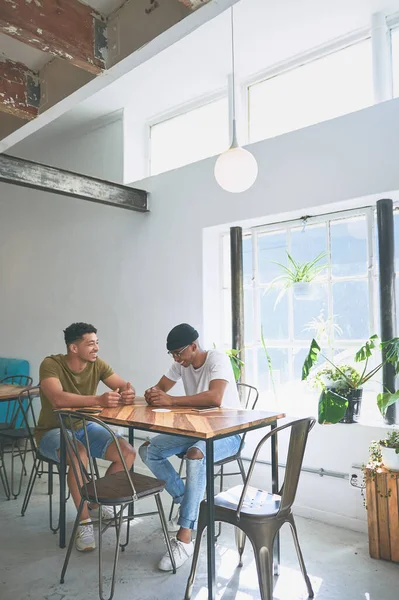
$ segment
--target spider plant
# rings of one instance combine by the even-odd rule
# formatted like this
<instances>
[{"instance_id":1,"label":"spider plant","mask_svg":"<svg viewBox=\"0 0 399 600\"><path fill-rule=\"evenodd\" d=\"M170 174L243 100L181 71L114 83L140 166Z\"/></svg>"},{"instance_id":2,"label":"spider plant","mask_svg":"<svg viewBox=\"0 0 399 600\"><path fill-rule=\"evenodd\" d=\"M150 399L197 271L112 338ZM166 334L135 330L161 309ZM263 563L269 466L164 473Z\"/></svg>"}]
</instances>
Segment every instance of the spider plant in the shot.
<instances>
[{"instance_id":1,"label":"spider plant","mask_svg":"<svg viewBox=\"0 0 399 600\"><path fill-rule=\"evenodd\" d=\"M276 306L288 289L298 283L309 283L315 279L328 265L318 263L327 256L325 252L320 253L311 261L300 263L296 261L287 250L288 265L273 261L277 265L283 270L283 273L277 277L271 282L270 287L281 287L274 306Z\"/></svg>"}]
</instances>

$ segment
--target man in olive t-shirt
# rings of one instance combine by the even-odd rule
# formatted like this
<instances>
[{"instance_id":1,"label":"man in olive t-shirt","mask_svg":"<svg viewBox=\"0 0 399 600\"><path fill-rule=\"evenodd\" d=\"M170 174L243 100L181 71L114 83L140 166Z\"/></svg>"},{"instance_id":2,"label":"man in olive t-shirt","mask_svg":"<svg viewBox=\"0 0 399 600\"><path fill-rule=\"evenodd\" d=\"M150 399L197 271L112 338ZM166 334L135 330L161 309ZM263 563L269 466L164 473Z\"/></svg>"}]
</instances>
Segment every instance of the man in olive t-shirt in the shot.
<instances>
[{"instance_id":1,"label":"man in olive t-shirt","mask_svg":"<svg viewBox=\"0 0 399 600\"><path fill-rule=\"evenodd\" d=\"M40 453L54 461L59 462L60 436L59 420L53 409L88 407L92 406L115 407L121 402L131 405L135 396L134 388L115 373L110 366L97 356L99 347L96 328L86 323L74 323L64 330L64 334L67 351L66 355L59 354L46 357L40 365L39 375L40 383L41 411L35 431L35 436ZM124 469L112 435L98 423L90 422L86 425L91 453L94 457L106 459L111 462L106 474L115 473ZM93 527L91 519L98 508L84 504L75 541L76 548L81 552L95 549ZM73 469L69 469L68 485L77 509L81 500L79 488L83 483L76 481ZM132 467L135 457L135 450L126 440L118 436L121 450L128 468ZM78 424L74 431L81 445L81 457L87 463L86 441L83 429ZM96 395L98 383L103 381L112 391ZM102 506L102 517L106 519L113 518L114 514L110 507Z\"/></svg>"}]
</instances>

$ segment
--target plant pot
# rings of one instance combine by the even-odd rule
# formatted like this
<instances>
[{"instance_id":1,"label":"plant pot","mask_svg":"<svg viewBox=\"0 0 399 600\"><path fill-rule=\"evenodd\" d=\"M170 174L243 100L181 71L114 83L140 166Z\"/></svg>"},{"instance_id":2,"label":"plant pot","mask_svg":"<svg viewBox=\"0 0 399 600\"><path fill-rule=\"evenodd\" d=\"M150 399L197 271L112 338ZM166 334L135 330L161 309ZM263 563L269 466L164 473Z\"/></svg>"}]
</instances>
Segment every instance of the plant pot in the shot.
<instances>
[{"instance_id":1,"label":"plant pot","mask_svg":"<svg viewBox=\"0 0 399 600\"><path fill-rule=\"evenodd\" d=\"M363 389L359 388L360 389L351 389L346 397L348 401L348 406L346 412L344 416L340 421L340 423L347 423L345 424L355 423L359 421L361 404Z\"/></svg>"},{"instance_id":2,"label":"plant pot","mask_svg":"<svg viewBox=\"0 0 399 600\"><path fill-rule=\"evenodd\" d=\"M396 453L394 448L391 448L380 445L382 457L382 461L384 465L387 469L395 471L399 471L399 454Z\"/></svg>"},{"instance_id":3,"label":"plant pot","mask_svg":"<svg viewBox=\"0 0 399 600\"><path fill-rule=\"evenodd\" d=\"M295 299L300 300L312 299L315 295L315 291L310 282L297 282L293 284L293 292Z\"/></svg>"}]
</instances>

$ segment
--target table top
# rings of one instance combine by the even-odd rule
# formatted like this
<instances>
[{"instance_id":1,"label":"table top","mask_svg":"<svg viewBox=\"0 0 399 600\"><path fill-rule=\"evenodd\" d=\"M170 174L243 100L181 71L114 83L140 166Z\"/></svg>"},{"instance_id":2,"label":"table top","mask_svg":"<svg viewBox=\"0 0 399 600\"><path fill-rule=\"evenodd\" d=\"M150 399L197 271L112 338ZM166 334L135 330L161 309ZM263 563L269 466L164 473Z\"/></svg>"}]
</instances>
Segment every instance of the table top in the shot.
<instances>
[{"instance_id":1,"label":"table top","mask_svg":"<svg viewBox=\"0 0 399 600\"><path fill-rule=\"evenodd\" d=\"M285 417L284 413L264 411L225 408L199 413L189 407L169 407L171 412L156 412L154 408L148 406L143 397L136 397L133 405L121 405L115 408L102 409L101 413L93 415L108 424L125 427L129 427L162 433L171 433L203 439L209 439L223 435L241 433L253 428L265 426Z\"/></svg>"},{"instance_id":2,"label":"table top","mask_svg":"<svg viewBox=\"0 0 399 600\"><path fill-rule=\"evenodd\" d=\"M17 398L18 396L27 386L22 386L7 384L0 384L0 401L3 401Z\"/></svg>"}]
</instances>

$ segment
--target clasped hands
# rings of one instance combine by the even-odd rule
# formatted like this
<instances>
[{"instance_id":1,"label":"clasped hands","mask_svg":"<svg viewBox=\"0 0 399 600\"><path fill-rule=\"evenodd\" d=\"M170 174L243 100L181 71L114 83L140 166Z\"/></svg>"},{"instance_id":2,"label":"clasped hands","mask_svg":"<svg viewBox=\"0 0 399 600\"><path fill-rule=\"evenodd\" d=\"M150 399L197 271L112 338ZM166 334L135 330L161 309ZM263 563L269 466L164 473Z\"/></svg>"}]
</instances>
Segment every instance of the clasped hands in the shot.
<instances>
[{"instance_id":1,"label":"clasped hands","mask_svg":"<svg viewBox=\"0 0 399 600\"><path fill-rule=\"evenodd\" d=\"M128 405L133 403L135 396L135 390L132 386L130 382L128 382L126 388L120 393L118 387L115 391L106 392L100 396L100 406L111 408L116 407L121 403Z\"/></svg>"},{"instance_id":2,"label":"clasped hands","mask_svg":"<svg viewBox=\"0 0 399 600\"><path fill-rule=\"evenodd\" d=\"M146 390L144 396L146 401L148 405L156 407L160 407L171 406L173 403L172 398L166 393L158 388L159 387L154 386Z\"/></svg>"}]
</instances>

